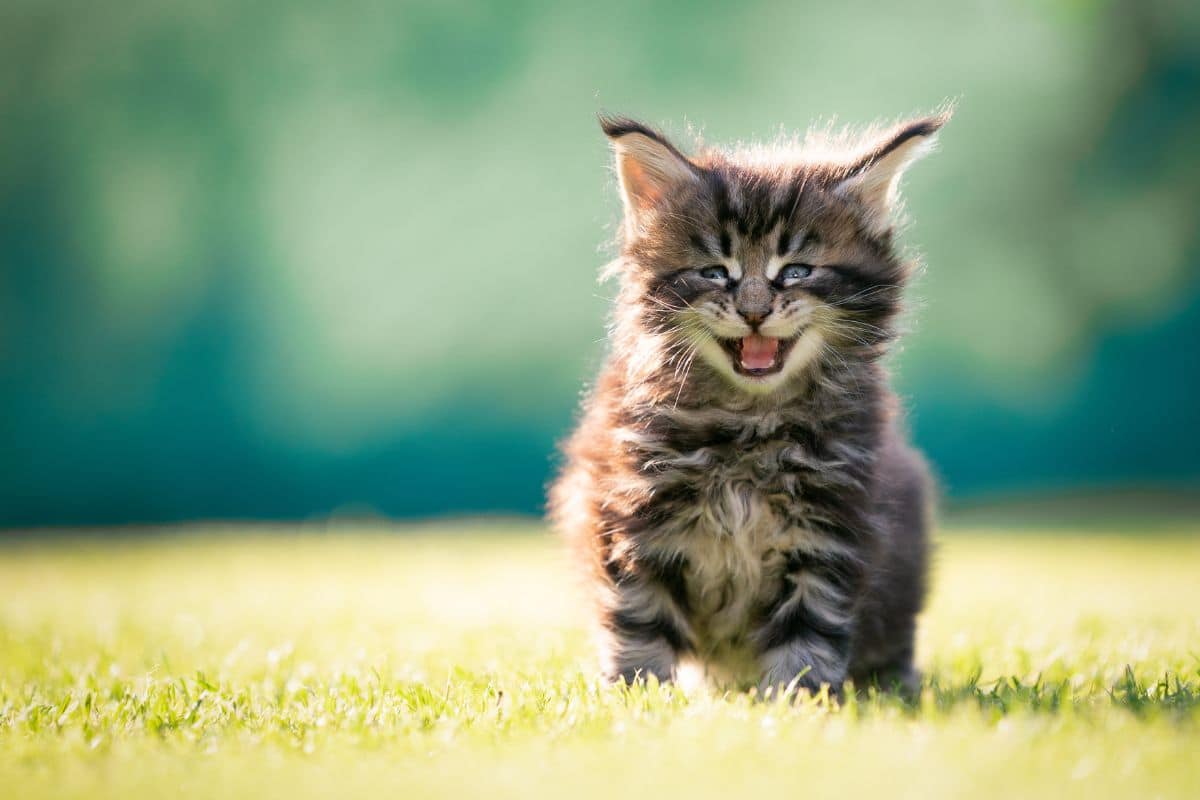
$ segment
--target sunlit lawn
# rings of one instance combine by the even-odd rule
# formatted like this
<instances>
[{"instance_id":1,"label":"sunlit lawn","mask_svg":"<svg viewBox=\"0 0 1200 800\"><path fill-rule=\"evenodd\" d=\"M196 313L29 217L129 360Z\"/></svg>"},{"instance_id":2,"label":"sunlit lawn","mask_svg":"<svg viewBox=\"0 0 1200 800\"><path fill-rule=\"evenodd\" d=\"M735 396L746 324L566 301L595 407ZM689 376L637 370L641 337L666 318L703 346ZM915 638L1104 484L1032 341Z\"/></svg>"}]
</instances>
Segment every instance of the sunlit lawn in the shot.
<instances>
[{"instance_id":1,"label":"sunlit lawn","mask_svg":"<svg viewBox=\"0 0 1200 800\"><path fill-rule=\"evenodd\" d=\"M1184 523L1138 532L952 530L942 534L934 593L922 628L920 656L928 685L917 704L869 697L834 707L821 701L757 702L745 695L683 694L660 686L625 691L598 683L576 591L555 542L536 525L445 524L434 528L186 528L163 536L0 540L0 797L571 797L853 797L874 789L893 797L1200 797L1200 532Z\"/></svg>"}]
</instances>

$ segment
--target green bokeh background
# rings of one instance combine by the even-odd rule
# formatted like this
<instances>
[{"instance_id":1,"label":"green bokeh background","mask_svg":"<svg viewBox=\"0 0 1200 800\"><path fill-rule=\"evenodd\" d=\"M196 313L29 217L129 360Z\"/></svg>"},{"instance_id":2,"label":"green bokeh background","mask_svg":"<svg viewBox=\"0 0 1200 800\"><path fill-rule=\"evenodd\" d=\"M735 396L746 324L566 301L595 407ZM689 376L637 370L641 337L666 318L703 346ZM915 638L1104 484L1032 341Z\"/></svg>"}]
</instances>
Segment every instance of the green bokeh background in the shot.
<instances>
[{"instance_id":1,"label":"green bokeh background","mask_svg":"<svg viewBox=\"0 0 1200 800\"><path fill-rule=\"evenodd\" d=\"M124 2L118 5L50 0L7 0L0 12L0 526L111 523L221 517L297 517L369 510L399 516L480 511L536 511L583 384L601 359L609 285L597 284L619 213L596 111L630 113L686 137L690 125L712 141L771 136L822 120L853 124L929 110L950 99L959 105L937 152L908 176L906 245L925 257L912 333L895 361L918 441L931 454L951 499L1118 484L1196 486L1200 464L1200 4L1163 2L662 2Z\"/></svg>"}]
</instances>

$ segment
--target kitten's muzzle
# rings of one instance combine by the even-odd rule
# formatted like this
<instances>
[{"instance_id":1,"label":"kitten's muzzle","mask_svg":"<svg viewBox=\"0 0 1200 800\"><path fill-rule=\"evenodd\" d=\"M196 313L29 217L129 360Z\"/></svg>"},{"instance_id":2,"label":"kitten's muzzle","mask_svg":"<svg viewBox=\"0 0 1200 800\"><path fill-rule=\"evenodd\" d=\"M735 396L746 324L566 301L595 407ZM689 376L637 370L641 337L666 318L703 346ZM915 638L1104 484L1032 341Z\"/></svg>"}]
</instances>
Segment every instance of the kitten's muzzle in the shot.
<instances>
[{"instance_id":1,"label":"kitten's muzzle","mask_svg":"<svg viewBox=\"0 0 1200 800\"><path fill-rule=\"evenodd\" d=\"M744 311L739 309L738 313L755 331L768 314L768 311Z\"/></svg>"}]
</instances>

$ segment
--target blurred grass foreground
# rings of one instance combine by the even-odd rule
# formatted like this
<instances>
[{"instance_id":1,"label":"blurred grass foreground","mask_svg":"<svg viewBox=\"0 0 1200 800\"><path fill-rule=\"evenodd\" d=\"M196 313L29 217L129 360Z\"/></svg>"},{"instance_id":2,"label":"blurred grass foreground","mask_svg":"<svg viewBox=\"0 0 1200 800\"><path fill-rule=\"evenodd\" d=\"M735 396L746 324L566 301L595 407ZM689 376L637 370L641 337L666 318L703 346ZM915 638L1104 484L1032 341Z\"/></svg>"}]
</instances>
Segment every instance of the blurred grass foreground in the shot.
<instances>
[{"instance_id":1,"label":"blurred grass foreground","mask_svg":"<svg viewBox=\"0 0 1200 800\"><path fill-rule=\"evenodd\" d=\"M655 686L627 690L598 683L581 612L559 548L538 526L475 524L401 529L189 528L159 537L9 540L0 547L0 794L15 798L246 797L634 797L638 796L763 797L785 790L810 797L859 796L878 791L900 798L1192 798L1200 796L1200 614L1200 538L1194 524L1123 530L1051 529L1006 537L991 529L954 531L942 538L932 600L921 629L919 660L928 676L916 703L871 694L836 705L820 698L781 702Z\"/></svg>"}]
</instances>

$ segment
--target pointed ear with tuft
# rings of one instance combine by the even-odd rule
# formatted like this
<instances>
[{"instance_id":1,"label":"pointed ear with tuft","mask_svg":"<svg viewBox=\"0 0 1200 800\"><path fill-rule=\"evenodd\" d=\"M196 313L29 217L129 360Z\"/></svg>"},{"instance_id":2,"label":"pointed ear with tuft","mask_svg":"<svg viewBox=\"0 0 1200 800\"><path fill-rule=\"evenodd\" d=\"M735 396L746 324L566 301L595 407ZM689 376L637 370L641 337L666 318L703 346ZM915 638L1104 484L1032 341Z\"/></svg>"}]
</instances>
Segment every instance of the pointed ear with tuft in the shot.
<instances>
[{"instance_id":1,"label":"pointed ear with tuft","mask_svg":"<svg viewBox=\"0 0 1200 800\"><path fill-rule=\"evenodd\" d=\"M657 206L665 196L685 185L699 180L697 168L672 144L660 133L638 122L625 118L600 116L600 124L611 143L627 218L636 223L644 214Z\"/></svg>"},{"instance_id":2,"label":"pointed ear with tuft","mask_svg":"<svg viewBox=\"0 0 1200 800\"><path fill-rule=\"evenodd\" d=\"M882 234L893 225L893 215L897 204L899 180L908 166L931 151L934 146L937 132L951 117L950 111L938 115L906 122L892 129L874 143L870 150L846 168L841 179L835 183L835 192L854 198L866 210L868 227L873 233Z\"/></svg>"}]
</instances>

